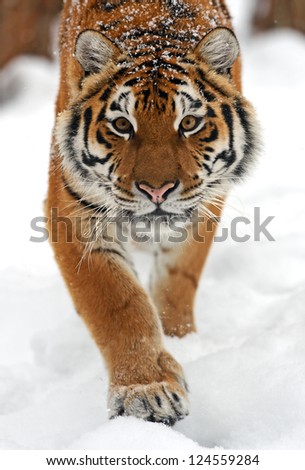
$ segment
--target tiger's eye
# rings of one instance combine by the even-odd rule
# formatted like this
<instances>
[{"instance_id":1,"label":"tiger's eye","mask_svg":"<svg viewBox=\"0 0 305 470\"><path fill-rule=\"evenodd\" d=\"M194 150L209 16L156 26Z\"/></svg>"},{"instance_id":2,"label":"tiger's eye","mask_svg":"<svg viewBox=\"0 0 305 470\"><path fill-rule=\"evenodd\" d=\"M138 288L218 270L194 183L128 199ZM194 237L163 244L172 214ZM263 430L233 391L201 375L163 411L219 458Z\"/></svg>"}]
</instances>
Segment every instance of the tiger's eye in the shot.
<instances>
[{"instance_id":1,"label":"tiger's eye","mask_svg":"<svg viewBox=\"0 0 305 470\"><path fill-rule=\"evenodd\" d=\"M126 118L122 117L118 118L112 123L112 124L115 129L119 132L124 133L130 133L132 129L132 125Z\"/></svg>"},{"instance_id":2,"label":"tiger's eye","mask_svg":"<svg viewBox=\"0 0 305 470\"><path fill-rule=\"evenodd\" d=\"M197 127L198 123L198 119L195 118L197 117L190 115L188 115L183 118L180 124L181 128L185 131L189 131L193 130Z\"/></svg>"}]
</instances>

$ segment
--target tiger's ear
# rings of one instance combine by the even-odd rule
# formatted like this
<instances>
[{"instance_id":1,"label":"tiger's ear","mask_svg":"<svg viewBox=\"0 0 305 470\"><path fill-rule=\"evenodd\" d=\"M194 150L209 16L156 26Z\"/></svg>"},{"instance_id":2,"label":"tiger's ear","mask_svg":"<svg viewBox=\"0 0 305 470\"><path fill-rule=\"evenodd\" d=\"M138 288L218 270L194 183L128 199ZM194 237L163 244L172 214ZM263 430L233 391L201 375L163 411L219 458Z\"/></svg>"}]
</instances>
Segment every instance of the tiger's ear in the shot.
<instances>
[{"instance_id":1,"label":"tiger's ear","mask_svg":"<svg viewBox=\"0 0 305 470\"><path fill-rule=\"evenodd\" d=\"M194 53L199 59L205 62L220 73L226 73L228 69L230 69L235 61L240 51L239 43L235 35L230 29L223 27L217 27L207 34L199 43L196 47Z\"/></svg>"},{"instance_id":2,"label":"tiger's ear","mask_svg":"<svg viewBox=\"0 0 305 470\"><path fill-rule=\"evenodd\" d=\"M118 47L102 34L97 31L91 30L86 30L79 34L76 43L74 54L76 58L86 73L98 73L115 58L122 54Z\"/></svg>"}]
</instances>

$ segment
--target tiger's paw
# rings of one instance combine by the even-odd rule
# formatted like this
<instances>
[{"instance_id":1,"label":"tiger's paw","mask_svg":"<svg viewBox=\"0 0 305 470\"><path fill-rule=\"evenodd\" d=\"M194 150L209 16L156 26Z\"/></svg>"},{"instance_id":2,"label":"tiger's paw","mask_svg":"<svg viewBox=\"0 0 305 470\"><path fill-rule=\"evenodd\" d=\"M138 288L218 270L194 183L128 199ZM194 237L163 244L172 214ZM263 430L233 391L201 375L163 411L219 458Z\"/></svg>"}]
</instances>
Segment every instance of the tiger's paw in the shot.
<instances>
[{"instance_id":1,"label":"tiger's paw","mask_svg":"<svg viewBox=\"0 0 305 470\"><path fill-rule=\"evenodd\" d=\"M128 386L118 386L110 388L108 404L110 419L120 416L133 416L148 421L161 423L172 426L177 421L182 419L188 415L188 401L186 392L184 388L180 386L165 382L155 383L145 385L140 384Z\"/></svg>"},{"instance_id":2,"label":"tiger's paw","mask_svg":"<svg viewBox=\"0 0 305 470\"><path fill-rule=\"evenodd\" d=\"M163 365L162 369L161 380L145 384L141 383L137 383L129 385L110 385L108 400L109 418L111 419L120 416L133 416L147 421L163 423L171 426L189 414L188 389L180 367L168 353L163 353L158 366ZM168 366L172 366L169 371Z\"/></svg>"}]
</instances>

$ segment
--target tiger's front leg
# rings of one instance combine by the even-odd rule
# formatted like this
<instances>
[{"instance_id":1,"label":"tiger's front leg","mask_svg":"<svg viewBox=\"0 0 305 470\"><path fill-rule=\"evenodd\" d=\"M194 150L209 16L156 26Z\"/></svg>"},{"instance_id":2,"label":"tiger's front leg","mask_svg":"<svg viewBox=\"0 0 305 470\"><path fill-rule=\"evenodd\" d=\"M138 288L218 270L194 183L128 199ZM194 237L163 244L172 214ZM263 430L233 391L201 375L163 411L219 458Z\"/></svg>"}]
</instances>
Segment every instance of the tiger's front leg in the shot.
<instances>
[{"instance_id":1,"label":"tiger's front leg","mask_svg":"<svg viewBox=\"0 0 305 470\"><path fill-rule=\"evenodd\" d=\"M53 249L64 278L72 296L77 310L83 318L105 359L110 376L109 399L110 418L121 415L130 415L147 420L171 424L188 414L188 403L186 385L181 367L164 348L160 321L155 308L138 282L129 264L123 248L116 242L104 244L103 241L93 248L89 257L84 257L84 243L80 243L74 236L67 243L65 228L62 217L59 224L51 224ZM62 209L57 213L56 217L63 216L69 219L69 214L64 206L69 208L70 214L75 211L67 199ZM57 208L67 197L63 194L56 200ZM52 199L50 195L48 204L51 215Z\"/></svg>"},{"instance_id":2,"label":"tiger's front leg","mask_svg":"<svg viewBox=\"0 0 305 470\"><path fill-rule=\"evenodd\" d=\"M161 244L155 254L155 260L150 289L153 300L158 309L164 332L167 335L181 337L189 333L196 331L194 316L194 303L199 281L217 226L217 218L220 217L220 210L214 207L215 221L205 218L195 219L185 234L187 234L186 239L182 242L174 242Z\"/></svg>"}]
</instances>

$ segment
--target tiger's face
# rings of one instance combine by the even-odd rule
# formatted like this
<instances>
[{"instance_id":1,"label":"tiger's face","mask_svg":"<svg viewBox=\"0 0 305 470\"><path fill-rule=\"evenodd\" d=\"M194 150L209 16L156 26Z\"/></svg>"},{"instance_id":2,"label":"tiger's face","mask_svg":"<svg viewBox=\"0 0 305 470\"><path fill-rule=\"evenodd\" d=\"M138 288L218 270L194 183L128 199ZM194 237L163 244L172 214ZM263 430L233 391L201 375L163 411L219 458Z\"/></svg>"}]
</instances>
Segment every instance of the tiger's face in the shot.
<instances>
[{"instance_id":1,"label":"tiger's face","mask_svg":"<svg viewBox=\"0 0 305 470\"><path fill-rule=\"evenodd\" d=\"M157 58L134 61L130 58L122 57L114 45L98 32L85 31L78 38L75 54L85 73L79 92L69 108L57 118L56 135L63 161L66 182L89 206L106 208L110 213L124 213L135 217L169 215L179 215L187 218L203 205L223 196L232 184L246 174L257 152L259 144L258 125L253 108L238 92L231 81L229 71L239 53L238 44L233 33L224 28L218 28L205 37L189 56L179 58L167 57L166 51Z\"/></svg>"}]
</instances>

